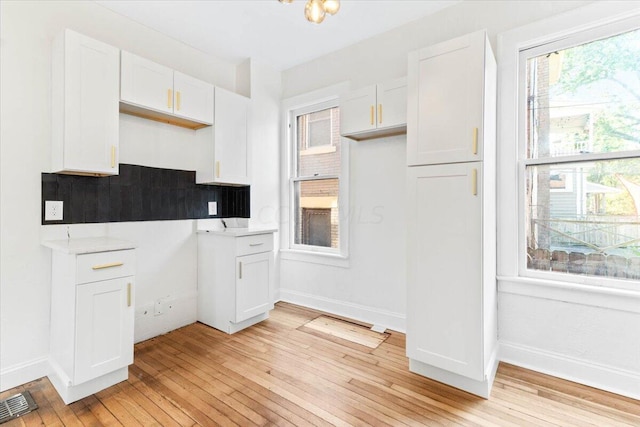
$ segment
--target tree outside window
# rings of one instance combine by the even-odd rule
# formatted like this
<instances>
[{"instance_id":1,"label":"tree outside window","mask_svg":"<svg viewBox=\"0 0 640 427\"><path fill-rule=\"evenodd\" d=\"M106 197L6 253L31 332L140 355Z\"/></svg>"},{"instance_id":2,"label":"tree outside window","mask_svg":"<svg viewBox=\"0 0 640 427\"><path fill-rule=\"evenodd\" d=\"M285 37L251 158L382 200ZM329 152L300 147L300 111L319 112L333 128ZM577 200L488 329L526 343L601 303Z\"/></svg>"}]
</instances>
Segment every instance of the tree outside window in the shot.
<instances>
[{"instance_id":1,"label":"tree outside window","mask_svg":"<svg viewBox=\"0 0 640 427\"><path fill-rule=\"evenodd\" d=\"M640 31L636 30L526 59L526 119L527 157L525 161L527 269L634 279L640 278Z\"/></svg>"}]
</instances>

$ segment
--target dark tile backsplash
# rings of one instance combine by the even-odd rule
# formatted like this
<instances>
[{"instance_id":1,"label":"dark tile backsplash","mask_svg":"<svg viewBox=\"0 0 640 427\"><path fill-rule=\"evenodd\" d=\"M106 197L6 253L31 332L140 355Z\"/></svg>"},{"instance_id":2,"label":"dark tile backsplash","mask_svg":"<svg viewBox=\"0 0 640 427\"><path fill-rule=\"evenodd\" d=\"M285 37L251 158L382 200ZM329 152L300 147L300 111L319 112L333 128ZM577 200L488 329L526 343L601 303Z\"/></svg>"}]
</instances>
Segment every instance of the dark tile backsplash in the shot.
<instances>
[{"instance_id":1,"label":"dark tile backsplash","mask_svg":"<svg viewBox=\"0 0 640 427\"><path fill-rule=\"evenodd\" d=\"M119 175L108 177L90 177L42 173L42 224L60 224L193 219L238 217L248 218L250 214L250 186L233 186L199 185L195 184L195 172L147 167L134 165L120 164ZM44 221L44 200L64 201L63 214L64 221ZM218 216L208 216L208 201L218 201Z\"/></svg>"}]
</instances>

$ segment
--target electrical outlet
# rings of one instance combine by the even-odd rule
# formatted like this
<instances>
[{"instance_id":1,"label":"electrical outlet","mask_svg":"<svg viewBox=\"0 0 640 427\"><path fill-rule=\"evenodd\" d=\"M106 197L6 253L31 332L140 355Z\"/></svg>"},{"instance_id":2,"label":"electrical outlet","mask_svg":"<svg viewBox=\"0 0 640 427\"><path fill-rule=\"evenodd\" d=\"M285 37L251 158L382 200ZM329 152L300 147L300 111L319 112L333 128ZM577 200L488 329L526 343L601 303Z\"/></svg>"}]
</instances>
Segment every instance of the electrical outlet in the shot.
<instances>
[{"instance_id":1,"label":"electrical outlet","mask_svg":"<svg viewBox=\"0 0 640 427\"><path fill-rule=\"evenodd\" d=\"M63 220L63 201L45 201L45 221L58 221Z\"/></svg>"},{"instance_id":2,"label":"electrical outlet","mask_svg":"<svg viewBox=\"0 0 640 427\"><path fill-rule=\"evenodd\" d=\"M211 202L208 202L208 215L217 215L217 202L213 201L209 201Z\"/></svg>"}]
</instances>

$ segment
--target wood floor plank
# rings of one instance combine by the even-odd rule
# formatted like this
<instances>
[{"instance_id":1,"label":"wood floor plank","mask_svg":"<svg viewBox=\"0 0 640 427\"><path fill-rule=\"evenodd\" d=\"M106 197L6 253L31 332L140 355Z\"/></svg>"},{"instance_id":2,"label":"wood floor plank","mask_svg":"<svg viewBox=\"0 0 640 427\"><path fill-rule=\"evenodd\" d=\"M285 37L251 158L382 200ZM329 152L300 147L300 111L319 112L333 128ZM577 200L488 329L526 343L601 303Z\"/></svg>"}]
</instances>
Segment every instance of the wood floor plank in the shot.
<instances>
[{"instance_id":1,"label":"wood floor plank","mask_svg":"<svg viewBox=\"0 0 640 427\"><path fill-rule=\"evenodd\" d=\"M405 335L387 330L388 337L375 350L360 344L350 344L322 333L310 333L304 325L326 313L286 303L278 303L267 320L230 336L200 323L196 323L135 345L135 363L129 367L129 379L70 405L64 404L47 378L43 378L0 393L2 399L22 391L29 390L39 406L39 410L2 425L9 427L38 425L51 426L211 426L218 425L306 427L385 425L389 426L529 426L534 427L577 426L640 426L640 401L609 393L507 364L500 364L490 399L486 400L410 372L405 354Z\"/></svg>"},{"instance_id":2,"label":"wood floor plank","mask_svg":"<svg viewBox=\"0 0 640 427\"><path fill-rule=\"evenodd\" d=\"M122 423L94 396L96 395L91 395L84 399L83 400L87 407L94 415L99 421L99 425L111 427L122 426Z\"/></svg>"}]
</instances>

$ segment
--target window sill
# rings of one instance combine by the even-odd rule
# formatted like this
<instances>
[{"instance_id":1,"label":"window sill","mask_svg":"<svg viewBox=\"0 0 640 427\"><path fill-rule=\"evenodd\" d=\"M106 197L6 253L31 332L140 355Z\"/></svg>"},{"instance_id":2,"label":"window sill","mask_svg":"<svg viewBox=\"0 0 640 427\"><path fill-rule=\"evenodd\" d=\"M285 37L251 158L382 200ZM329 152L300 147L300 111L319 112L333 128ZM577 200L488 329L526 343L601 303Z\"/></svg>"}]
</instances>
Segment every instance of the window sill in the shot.
<instances>
[{"instance_id":1,"label":"window sill","mask_svg":"<svg viewBox=\"0 0 640 427\"><path fill-rule=\"evenodd\" d=\"M565 302L636 313L640 313L640 290L620 289L602 286L598 286L561 281L518 276L510 277L498 276L498 291L502 294L512 294Z\"/></svg>"},{"instance_id":2,"label":"window sill","mask_svg":"<svg viewBox=\"0 0 640 427\"><path fill-rule=\"evenodd\" d=\"M327 154L336 152L336 146L327 144L322 146L310 147L305 150L302 150L299 152L301 156L312 155L323 154Z\"/></svg>"},{"instance_id":3,"label":"window sill","mask_svg":"<svg viewBox=\"0 0 640 427\"><path fill-rule=\"evenodd\" d=\"M279 251L281 260L293 261L310 263L345 268L350 268L350 261L348 256L338 254L308 251L289 249L282 249Z\"/></svg>"}]
</instances>

